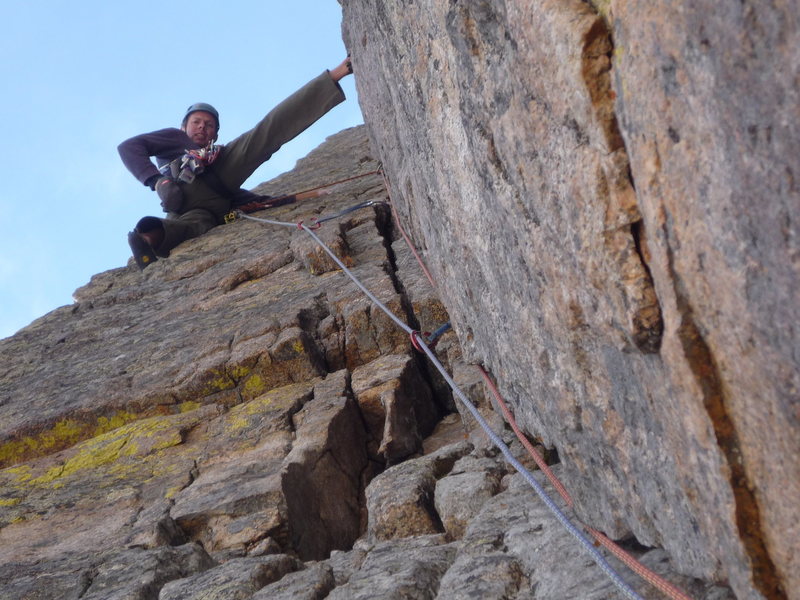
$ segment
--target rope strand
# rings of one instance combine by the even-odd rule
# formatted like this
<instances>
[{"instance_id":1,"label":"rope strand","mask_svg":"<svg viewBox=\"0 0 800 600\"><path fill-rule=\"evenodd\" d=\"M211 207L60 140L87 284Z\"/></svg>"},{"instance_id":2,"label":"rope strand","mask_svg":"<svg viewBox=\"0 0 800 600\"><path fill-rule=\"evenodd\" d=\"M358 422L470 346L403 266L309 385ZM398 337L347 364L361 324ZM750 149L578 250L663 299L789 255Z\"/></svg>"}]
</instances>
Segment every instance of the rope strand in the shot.
<instances>
[{"instance_id":1,"label":"rope strand","mask_svg":"<svg viewBox=\"0 0 800 600\"><path fill-rule=\"evenodd\" d=\"M292 195L298 196L319 190L335 186L340 184L359 179L372 175L375 175L383 172L379 169L377 169L372 171L360 174L325 184L304 190L297 192Z\"/></svg>"},{"instance_id":2,"label":"rope strand","mask_svg":"<svg viewBox=\"0 0 800 600\"><path fill-rule=\"evenodd\" d=\"M388 197L389 197L389 204L399 231L413 254L416 258L423 272L426 276L433 288L437 289L434 280L407 234L405 230L402 226L394 203L391 199L389 189L389 183L385 173L381 171Z\"/></svg>"}]
</instances>

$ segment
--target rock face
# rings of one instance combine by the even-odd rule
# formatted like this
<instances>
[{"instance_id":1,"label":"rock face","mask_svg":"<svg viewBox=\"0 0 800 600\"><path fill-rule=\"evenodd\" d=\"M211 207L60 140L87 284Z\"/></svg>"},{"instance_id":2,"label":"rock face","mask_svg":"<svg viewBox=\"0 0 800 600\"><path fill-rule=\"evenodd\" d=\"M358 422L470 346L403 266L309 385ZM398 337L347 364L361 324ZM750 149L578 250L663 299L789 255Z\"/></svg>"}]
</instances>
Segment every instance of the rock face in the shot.
<instances>
[{"instance_id":1,"label":"rock face","mask_svg":"<svg viewBox=\"0 0 800 600\"><path fill-rule=\"evenodd\" d=\"M19 583L15 573L38 564L67 574L70 585L92 595L104 569L118 570L119 551L136 548L157 563L162 548L186 547L185 555L203 558L167 574L159 573L148 586L156 594L167 581L194 575L231 557L254 558L240 569L244 579L196 577L197 585L225 589L218 597L248 596L286 572L299 569L299 560L326 559L333 550L349 550L364 529L364 486L389 463L415 454L452 401L432 389L433 382L412 351L408 337L329 264L301 230L240 220L181 246L168 258L141 272L131 266L100 274L74 294L77 302L43 317L15 336L2 341L3 373L0 389L0 487L0 546L6 587L0 596L13 597ZM401 295L390 244L386 205L379 204L339 219L319 232L379 299L403 318L415 319L413 302ZM341 133L287 175L266 186L271 193L299 190L374 170L375 164L362 128ZM262 214L292 223L386 197L380 176L374 174L336 187L321 201ZM273 568L255 557L289 553L296 557ZM161 597L180 598L196 584L166 586ZM418 292L423 307L438 304L430 289ZM124 582L117 582L121 594L134 593Z\"/></svg>"},{"instance_id":2,"label":"rock face","mask_svg":"<svg viewBox=\"0 0 800 600\"><path fill-rule=\"evenodd\" d=\"M614 599L625 597L554 517L522 476L514 473L402 330L371 303L296 223L327 216L369 200L375 203L325 223L317 234L378 299L416 331L433 331L452 317L454 327L435 348L449 372L521 463L532 465L495 410L472 363L482 363L494 373L522 427L541 444L571 493L575 508L566 507L540 473L534 475L561 510L616 539L644 564L698 600L798 598L798 509L800 438L798 405L796 188L798 61L797 7L783 2L693 3L556 0L376 3L343 1L345 38L353 56L367 126L341 132L260 191L273 194L303 190L361 174L313 201L258 213L289 224L288 228L240 219L178 247L142 273L132 265L97 275L75 294L76 303L48 314L0 345L0 597L14 599L449 598ZM382 162L394 203L437 278L434 292L394 225L378 163ZM643 599L662 596L609 555L606 560Z\"/></svg>"},{"instance_id":3,"label":"rock face","mask_svg":"<svg viewBox=\"0 0 800 600\"><path fill-rule=\"evenodd\" d=\"M465 417L452 412L453 400L399 328L373 306L298 230L240 220L187 243L141 273L133 265L101 274L76 293L77 303L47 315L13 337L2 341L0 513L0 598L98 599L419 598L506 597L560 599L569 580L568 597L621 598L597 567ZM432 331L448 316L379 203L327 224L318 232L374 294L415 327ZM364 127L342 132L264 189L272 193L306 188L374 170ZM337 186L319 201L258 214L290 223L336 212L367 200L385 200L381 177L374 174ZM451 331L441 338L437 351L479 410L505 435ZM634 547L634 552L699 599L731 598L728 589L676 574L664 551ZM624 575L645 599L656 596L628 571Z\"/></svg>"},{"instance_id":4,"label":"rock face","mask_svg":"<svg viewBox=\"0 0 800 600\"><path fill-rule=\"evenodd\" d=\"M520 0L380 3L344 0L344 39L353 56L359 95L373 147L384 164L393 200L430 266L468 361L484 363L496 376L524 429L558 451L579 516L614 537L634 536L642 545L662 547L682 572L731 584L739 598L800 598L800 504L800 356L796 323L800 320L798 156L800 152L800 34L797 1L731 3L603 0Z\"/></svg>"}]
</instances>

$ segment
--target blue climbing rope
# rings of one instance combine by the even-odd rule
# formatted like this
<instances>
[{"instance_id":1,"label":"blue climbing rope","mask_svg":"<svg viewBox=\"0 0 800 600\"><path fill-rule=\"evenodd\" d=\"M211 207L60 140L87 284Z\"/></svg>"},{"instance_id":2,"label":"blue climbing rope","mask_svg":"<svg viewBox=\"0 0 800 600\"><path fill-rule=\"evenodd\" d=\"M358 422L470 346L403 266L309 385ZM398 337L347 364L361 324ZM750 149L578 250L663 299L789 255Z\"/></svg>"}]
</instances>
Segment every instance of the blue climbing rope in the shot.
<instances>
[{"instance_id":1,"label":"blue climbing rope","mask_svg":"<svg viewBox=\"0 0 800 600\"><path fill-rule=\"evenodd\" d=\"M523 477L531 486L539 497L562 525L583 547L590 555L594 561L624 595L631 600L644 600L622 578L611 566L592 543L569 519L550 497L539 482L532 475L513 455L508 447L493 430L451 377L433 352L419 334L396 316L371 292L367 289L336 255L314 232L312 228L302 223L289 223L253 217L243 213L242 218L274 225L300 228L312 237L316 242L370 300L374 303L402 329L410 335L416 347L421 348L444 378L455 394L507 460ZM316 228L322 221L318 219L312 227Z\"/></svg>"}]
</instances>

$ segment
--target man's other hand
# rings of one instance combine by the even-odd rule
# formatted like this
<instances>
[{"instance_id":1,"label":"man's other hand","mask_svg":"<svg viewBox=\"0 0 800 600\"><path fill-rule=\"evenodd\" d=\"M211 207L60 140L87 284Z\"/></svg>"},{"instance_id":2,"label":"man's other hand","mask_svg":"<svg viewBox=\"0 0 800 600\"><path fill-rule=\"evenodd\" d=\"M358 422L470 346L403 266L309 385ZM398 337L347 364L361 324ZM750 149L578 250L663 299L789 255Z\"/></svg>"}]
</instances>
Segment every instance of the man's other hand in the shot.
<instances>
[{"instance_id":1,"label":"man's other hand","mask_svg":"<svg viewBox=\"0 0 800 600\"><path fill-rule=\"evenodd\" d=\"M160 199L162 208L165 212L178 212L183 204L183 196L181 188L172 178L164 176L156 182L155 189Z\"/></svg>"}]
</instances>

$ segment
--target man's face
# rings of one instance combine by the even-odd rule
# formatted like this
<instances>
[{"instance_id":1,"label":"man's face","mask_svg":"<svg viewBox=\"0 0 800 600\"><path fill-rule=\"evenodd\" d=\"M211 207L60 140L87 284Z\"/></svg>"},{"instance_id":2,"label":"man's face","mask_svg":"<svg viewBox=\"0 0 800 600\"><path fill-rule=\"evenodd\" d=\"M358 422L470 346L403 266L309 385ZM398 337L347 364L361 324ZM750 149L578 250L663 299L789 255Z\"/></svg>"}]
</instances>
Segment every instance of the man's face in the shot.
<instances>
[{"instance_id":1,"label":"man's face","mask_svg":"<svg viewBox=\"0 0 800 600\"><path fill-rule=\"evenodd\" d=\"M182 128L187 134L191 140L203 148L217 139L217 129L215 117L206 111L197 111L190 114L185 124Z\"/></svg>"}]
</instances>

